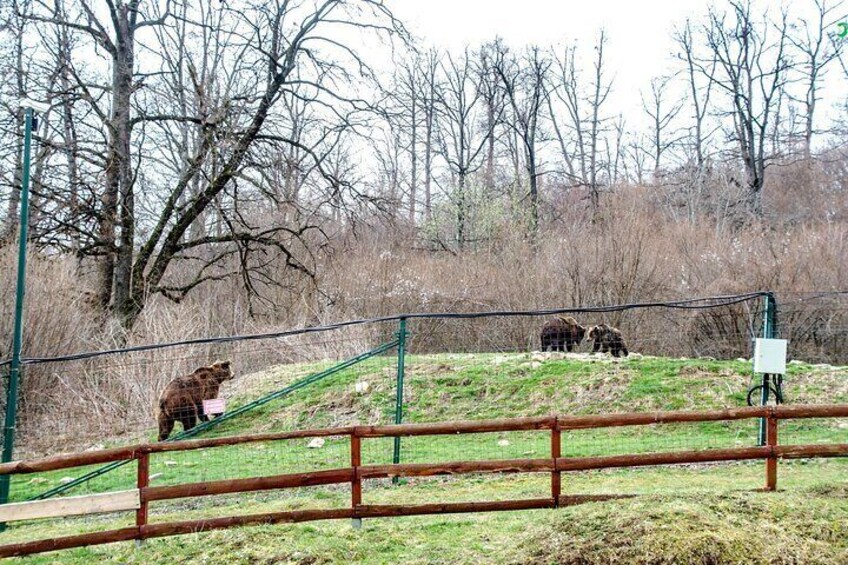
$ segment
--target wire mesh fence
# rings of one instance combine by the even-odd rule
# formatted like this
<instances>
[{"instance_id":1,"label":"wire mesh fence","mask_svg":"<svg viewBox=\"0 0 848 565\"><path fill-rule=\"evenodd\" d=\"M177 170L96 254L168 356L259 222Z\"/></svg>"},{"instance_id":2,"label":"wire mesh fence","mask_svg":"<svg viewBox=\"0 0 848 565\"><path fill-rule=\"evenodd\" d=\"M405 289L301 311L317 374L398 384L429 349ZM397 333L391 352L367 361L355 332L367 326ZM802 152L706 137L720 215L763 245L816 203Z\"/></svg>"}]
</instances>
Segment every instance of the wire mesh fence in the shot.
<instances>
[{"instance_id":1,"label":"wire mesh fence","mask_svg":"<svg viewBox=\"0 0 848 565\"><path fill-rule=\"evenodd\" d=\"M730 408L745 405L749 391L759 380L752 372L753 339L763 335L764 300L761 292L743 295L662 303L542 311L408 315L265 335L212 339L50 359L27 359L16 455L22 458L157 440L163 395L172 391L172 439L194 424L202 437L364 424L395 423L399 390L402 394L402 421L415 422L611 412ZM790 361L783 385L784 401L792 403L848 403L848 369L840 364L846 357L848 295L836 293L777 294L779 335L788 339ZM347 465L348 438L325 438L318 442L295 440L157 455L151 458L151 485L210 481L333 468ZM751 421L682 427L668 426L569 432L563 435L563 456L574 457L757 445L758 431ZM468 435L461 442L435 438L372 439L363 443L363 464L526 458L550 449L548 436L531 432L510 432L497 437ZM22 500L63 489L62 494L103 492L135 484L132 468L115 468L75 484L66 473L44 473L15 480L12 500ZM843 441L848 437L845 422L833 419L812 424L787 423L781 430L784 439ZM559 317L570 318L572 341L569 345L562 332L545 343L544 324ZM212 369L216 361L229 361L233 378ZM224 405L204 407L202 400L223 399ZM406 319L406 333L400 333L400 318ZM398 359L401 341L406 355ZM596 325L613 329L593 332Z\"/></svg>"}]
</instances>

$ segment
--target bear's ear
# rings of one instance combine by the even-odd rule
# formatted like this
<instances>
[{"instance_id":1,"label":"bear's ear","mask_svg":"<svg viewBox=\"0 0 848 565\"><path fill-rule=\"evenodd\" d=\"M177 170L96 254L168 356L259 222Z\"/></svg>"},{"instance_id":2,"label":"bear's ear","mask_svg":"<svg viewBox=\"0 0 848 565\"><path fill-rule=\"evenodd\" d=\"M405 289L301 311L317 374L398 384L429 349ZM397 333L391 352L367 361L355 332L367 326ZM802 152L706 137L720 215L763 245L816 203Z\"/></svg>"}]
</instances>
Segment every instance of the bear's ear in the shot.
<instances>
[{"instance_id":1,"label":"bear's ear","mask_svg":"<svg viewBox=\"0 0 848 565\"><path fill-rule=\"evenodd\" d=\"M222 369L226 370L230 369L231 363L230 359L225 361L216 361L211 367L211 368L216 369Z\"/></svg>"}]
</instances>

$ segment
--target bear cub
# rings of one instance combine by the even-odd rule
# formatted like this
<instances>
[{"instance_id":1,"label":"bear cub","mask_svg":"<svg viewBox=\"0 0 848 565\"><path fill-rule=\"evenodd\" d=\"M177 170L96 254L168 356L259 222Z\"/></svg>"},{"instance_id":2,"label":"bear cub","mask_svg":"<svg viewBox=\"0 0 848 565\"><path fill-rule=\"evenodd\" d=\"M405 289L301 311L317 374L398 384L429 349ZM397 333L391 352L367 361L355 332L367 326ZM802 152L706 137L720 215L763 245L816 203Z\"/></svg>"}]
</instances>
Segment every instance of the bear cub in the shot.
<instances>
[{"instance_id":1,"label":"bear cub","mask_svg":"<svg viewBox=\"0 0 848 565\"><path fill-rule=\"evenodd\" d=\"M604 353L611 352L614 357L620 357L621 354L628 357L629 353L621 331L616 328L604 324L600 324L591 328L588 333L588 339L594 341L592 352L596 353L600 350Z\"/></svg>"}]
</instances>

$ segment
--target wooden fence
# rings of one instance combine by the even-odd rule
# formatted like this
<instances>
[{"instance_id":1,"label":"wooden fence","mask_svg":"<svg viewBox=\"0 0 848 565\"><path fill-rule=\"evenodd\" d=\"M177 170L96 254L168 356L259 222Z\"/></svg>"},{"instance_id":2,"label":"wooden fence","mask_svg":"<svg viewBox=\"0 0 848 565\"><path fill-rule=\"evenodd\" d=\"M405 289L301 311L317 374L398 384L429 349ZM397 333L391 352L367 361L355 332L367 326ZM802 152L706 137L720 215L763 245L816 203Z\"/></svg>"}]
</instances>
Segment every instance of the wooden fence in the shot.
<instances>
[{"instance_id":1,"label":"wooden fence","mask_svg":"<svg viewBox=\"0 0 848 565\"><path fill-rule=\"evenodd\" d=\"M778 445L778 421L792 419L848 417L848 405L801 405L688 412L629 413L585 416L560 416L421 424L345 427L140 445L26 461L18 461L0 465L0 474L27 474L126 460L137 461L137 488L127 491L0 505L0 522L95 513L135 510L136 526L0 546L0 558L121 541L138 540L247 525L430 514L552 508L633 495L561 495L560 482L562 472L596 469L763 459L766 463L765 490L777 489L777 460L848 456L848 444ZM247 443L348 435L350 439L350 467L293 474L191 483L169 486L149 486L149 459L151 454L228 446ZM750 419L767 418L767 442L764 446L589 457L561 457L561 431L568 430L674 423L691 423ZM508 432L549 429L551 441L550 458L369 465L362 465L361 442L374 438ZM406 505L363 505L362 500L362 481L371 479L481 473L520 473L550 473L550 497L520 500ZM149 502L211 495L349 483L351 487L351 505L345 508L287 511L151 524L148 519Z\"/></svg>"}]
</instances>

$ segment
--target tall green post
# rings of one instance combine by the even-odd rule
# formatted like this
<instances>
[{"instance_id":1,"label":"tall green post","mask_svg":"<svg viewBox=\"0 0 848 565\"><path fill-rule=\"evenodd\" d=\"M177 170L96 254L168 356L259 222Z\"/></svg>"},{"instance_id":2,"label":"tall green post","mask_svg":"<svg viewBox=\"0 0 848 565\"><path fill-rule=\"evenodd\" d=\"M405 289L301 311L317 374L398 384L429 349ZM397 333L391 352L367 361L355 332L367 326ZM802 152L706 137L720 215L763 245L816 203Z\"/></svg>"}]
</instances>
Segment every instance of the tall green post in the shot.
<instances>
[{"instance_id":1,"label":"tall green post","mask_svg":"<svg viewBox=\"0 0 848 565\"><path fill-rule=\"evenodd\" d=\"M396 397L395 424L401 424L403 419L403 397L404 383L405 363L406 341L407 334L406 329L406 318L400 318L399 329L397 336L398 342ZM400 464L400 458L401 438L398 436L394 438L393 464Z\"/></svg>"},{"instance_id":2,"label":"tall green post","mask_svg":"<svg viewBox=\"0 0 848 565\"><path fill-rule=\"evenodd\" d=\"M769 339L775 339L777 336L777 306L775 297L773 293L769 292L764 297L763 337ZM764 373L762 377L761 402L761 406L765 406L768 403L770 391L770 383L772 375ZM766 445L766 436L767 418L761 418L759 424L759 445L762 446Z\"/></svg>"},{"instance_id":3,"label":"tall green post","mask_svg":"<svg viewBox=\"0 0 848 565\"><path fill-rule=\"evenodd\" d=\"M34 115L32 107L26 107L25 113L24 151L20 205L20 227L15 312L12 354L8 381L2 458L2 462L12 461L17 411L18 387L21 369L21 358L23 323L23 311L25 291L26 259L28 232L31 144ZM1 475L0 480L0 504L8 503L10 487L10 475ZM5 528L5 524L0 524L0 532Z\"/></svg>"}]
</instances>

